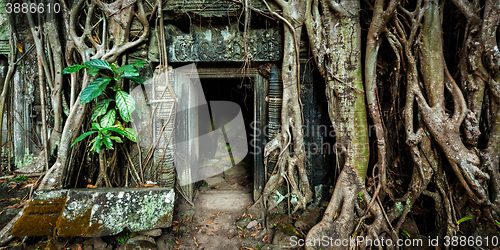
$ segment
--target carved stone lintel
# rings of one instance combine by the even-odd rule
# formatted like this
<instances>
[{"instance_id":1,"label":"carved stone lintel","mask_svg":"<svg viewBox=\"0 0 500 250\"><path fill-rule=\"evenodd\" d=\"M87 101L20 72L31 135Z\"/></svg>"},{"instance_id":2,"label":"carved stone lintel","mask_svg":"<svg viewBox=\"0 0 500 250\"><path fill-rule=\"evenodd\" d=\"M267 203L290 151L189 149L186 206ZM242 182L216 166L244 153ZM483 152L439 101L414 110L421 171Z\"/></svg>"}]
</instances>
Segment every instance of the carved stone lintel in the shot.
<instances>
[{"instance_id":1,"label":"carved stone lintel","mask_svg":"<svg viewBox=\"0 0 500 250\"><path fill-rule=\"evenodd\" d=\"M204 28L206 27L194 27L190 33L184 33L173 25L166 26L166 37L169 62L209 62L226 61L239 62L245 60L245 51L243 35L236 25L229 26ZM278 28L271 28L267 29L254 29L249 32L248 41L248 56L251 61L277 61L281 59L281 35Z\"/></svg>"}]
</instances>

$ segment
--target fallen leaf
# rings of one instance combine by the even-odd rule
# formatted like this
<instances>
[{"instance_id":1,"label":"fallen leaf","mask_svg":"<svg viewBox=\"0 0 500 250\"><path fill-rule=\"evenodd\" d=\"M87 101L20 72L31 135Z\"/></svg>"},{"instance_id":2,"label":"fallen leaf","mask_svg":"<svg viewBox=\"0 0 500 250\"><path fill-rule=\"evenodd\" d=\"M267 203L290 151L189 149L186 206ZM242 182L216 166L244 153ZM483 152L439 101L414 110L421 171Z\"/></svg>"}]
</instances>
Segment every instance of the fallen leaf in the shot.
<instances>
[{"instance_id":1,"label":"fallen leaf","mask_svg":"<svg viewBox=\"0 0 500 250\"><path fill-rule=\"evenodd\" d=\"M217 225L219 223L209 222L208 223L213 225Z\"/></svg>"},{"instance_id":2,"label":"fallen leaf","mask_svg":"<svg viewBox=\"0 0 500 250\"><path fill-rule=\"evenodd\" d=\"M93 36L94 40L99 44L100 44L100 42L96 36Z\"/></svg>"},{"instance_id":3,"label":"fallen leaf","mask_svg":"<svg viewBox=\"0 0 500 250\"><path fill-rule=\"evenodd\" d=\"M268 236L268 234L267 234L262 238L262 242L266 242L265 241Z\"/></svg>"},{"instance_id":4,"label":"fallen leaf","mask_svg":"<svg viewBox=\"0 0 500 250\"><path fill-rule=\"evenodd\" d=\"M236 219L236 221L238 221L246 216L246 215L245 211L243 214Z\"/></svg>"},{"instance_id":5,"label":"fallen leaf","mask_svg":"<svg viewBox=\"0 0 500 250\"><path fill-rule=\"evenodd\" d=\"M194 239L194 243L197 248L199 246L197 242L197 239L193 236L191 237Z\"/></svg>"},{"instance_id":6,"label":"fallen leaf","mask_svg":"<svg viewBox=\"0 0 500 250\"><path fill-rule=\"evenodd\" d=\"M9 198L1 199L0 202L9 201L11 201L20 200L19 196L18 198Z\"/></svg>"},{"instance_id":7,"label":"fallen leaf","mask_svg":"<svg viewBox=\"0 0 500 250\"><path fill-rule=\"evenodd\" d=\"M17 43L17 47L20 53L21 52L22 53L23 52L22 47L23 46L19 43Z\"/></svg>"},{"instance_id":8,"label":"fallen leaf","mask_svg":"<svg viewBox=\"0 0 500 250\"><path fill-rule=\"evenodd\" d=\"M185 243L175 240L174 240L177 245L182 245Z\"/></svg>"},{"instance_id":9,"label":"fallen leaf","mask_svg":"<svg viewBox=\"0 0 500 250\"><path fill-rule=\"evenodd\" d=\"M83 250L82 245L83 244L76 244L77 247L76 250Z\"/></svg>"},{"instance_id":10,"label":"fallen leaf","mask_svg":"<svg viewBox=\"0 0 500 250\"><path fill-rule=\"evenodd\" d=\"M218 233L216 231L212 232L218 236Z\"/></svg>"},{"instance_id":11,"label":"fallen leaf","mask_svg":"<svg viewBox=\"0 0 500 250\"><path fill-rule=\"evenodd\" d=\"M249 236L254 237L258 235L258 232L254 232L256 233L253 233Z\"/></svg>"},{"instance_id":12,"label":"fallen leaf","mask_svg":"<svg viewBox=\"0 0 500 250\"><path fill-rule=\"evenodd\" d=\"M98 187L90 184L89 185L88 183L87 188L96 188Z\"/></svg>"},{"instance_id":13,"label":"fallen leaf","mask_svg":"<svg viewBox=\"0 0 500 250\"><path fill-rule=\"evenodd\" d=\"M22 206L21 204L16 204L9 206L3 208L6 209L16 209Z\"/></svg>"}]
</instances>

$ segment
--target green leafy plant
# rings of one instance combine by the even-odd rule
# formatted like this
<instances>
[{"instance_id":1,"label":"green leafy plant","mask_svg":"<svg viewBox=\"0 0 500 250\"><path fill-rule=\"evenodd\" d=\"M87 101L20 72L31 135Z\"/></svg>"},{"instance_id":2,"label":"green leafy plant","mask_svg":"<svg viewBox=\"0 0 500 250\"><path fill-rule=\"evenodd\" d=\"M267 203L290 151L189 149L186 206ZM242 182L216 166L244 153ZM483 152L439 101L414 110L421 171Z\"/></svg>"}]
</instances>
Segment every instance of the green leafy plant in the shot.
<instances>
[{"instance_id":1,"label":"green leafy plant","mask_svg":"<svg viewBox=\"0 0 500 250\"><path fill-rule=\"evenodd\" d=\"M62 71L62 74L68 74L76 72L85 68L90 75L95 76L98 74L102 77L96 79L87 86L80 94L80 103L87 103L96 100L91 120L96 122L92 123L92 129L82 134L73 142L72 147L78 142L91 135L97 133L97 136L89 143L91 151L99 153L103 146L109 149L114 149L113 142L119 143L123 142L121 137L116 135L117 134L127 138L132 141L136 142L136 135L134 129L123 127L122 122L132 122L131 115L135 110L140 118L142 114L136 108L134 99L126 92L121 90L118 86L118 81L123 78L129 79L140 84L146 84L138 72L138 68L142 68L146 62L138 60L132 65L124 65L118 68L114 63L110 64L104 60L98 59L94 59L81 65L73 65L66 68Z\"/></svg>"},{"instance_id":2,"label":"green leafy plant","mask_svg":"<svg viewBox=\"0 0 500 250\"><path fill-rule=\"evenodd\" d=\"M401 234L406 238L407 238L407 239L411 237L411 236L407 231L403 230L402 230Z\"/></svg>"},{"instance_id":3,"label":"green leafy plant","mask_svg":"<svg viewBox=\"0 0 500 250\"><path fill-rule=\"evenodd\" d=\"M457 225L459 225L459 224L472 219L475 217L473 216L466 216L468 217L464 217L460 219L457 221Z\"/></svg>"},{"instance_id":4,"label":"green leafy plant","mask_svg":"<svg viewBox=\"0 0 500 250\"><path fill-rule=\"evenodd\" d=\"M15 181L16 183L20 183L28 180L31 179L24 175L18 175L20 176L16 176L15 178L7 180L10 182L11 181Z\"/></svg>"},{"instance_id":5,"label":"green leafy plant","mask_svg":"<svg viewBox=\"0 0 500 250\"><path fill-rule=\"evenodd\" d=\"M121 238L117 240L120 244L121 243L125 242L126 239L130 238L129 233L125 233L127 234Z\"/></svg>"},{"instance_id":6,"label":"green leafy plant","mask_svg":"<svg viewBox=\"0 0 500 250\"><path fill-rule=\"evenodd\" d=\"M363 196L362 198L363 194L364 193L360 192L358 193L358 197L361 203L363 202Z\"/></svg>"}]
</instances>

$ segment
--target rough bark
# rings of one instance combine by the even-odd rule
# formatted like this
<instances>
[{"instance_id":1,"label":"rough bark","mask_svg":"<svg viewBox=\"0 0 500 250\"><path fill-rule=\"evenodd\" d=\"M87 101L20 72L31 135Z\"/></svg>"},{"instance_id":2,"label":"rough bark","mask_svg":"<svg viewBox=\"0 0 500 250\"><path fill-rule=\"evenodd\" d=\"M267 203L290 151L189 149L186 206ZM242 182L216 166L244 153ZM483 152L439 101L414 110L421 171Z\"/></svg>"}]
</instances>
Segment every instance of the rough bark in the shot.
<instances>
[{"instance_id":1,"label":"rough bark","mask_svg":"<svg viewBox=\"0 0 500 250\"><path fill-rule=\"evenodd\" d=\"M278 154L278 158L274 173L269 179L265 186L261 199L267 200L269 196L279 188L285 180L291 185L291 195L297 198L293 213L299 209L305 209L308 203L312 201L312 193L310 189L307 174L305 168L305 158L304 137L302 129L302 111L300 101L299 84L298 44L304 20L305 4L300 1L291 1L287 2L279 0L277 2L283 10L283 18L288 23L284 27L284 50L282 71L283 89L283 93L281 117L281 130L274 139L269 142L264 149L265 161L273 154ZM294 179L297 172L298 180Z\"/></svg>"}]
</instances>

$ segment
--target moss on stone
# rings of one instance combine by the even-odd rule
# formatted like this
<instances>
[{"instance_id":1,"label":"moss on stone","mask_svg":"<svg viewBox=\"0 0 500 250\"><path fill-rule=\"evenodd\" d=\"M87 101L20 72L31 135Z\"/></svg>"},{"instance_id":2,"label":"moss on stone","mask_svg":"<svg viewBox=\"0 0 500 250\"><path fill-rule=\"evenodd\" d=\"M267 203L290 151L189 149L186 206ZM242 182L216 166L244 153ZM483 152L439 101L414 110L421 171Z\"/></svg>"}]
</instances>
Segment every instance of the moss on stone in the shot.
<instances>
[{"instance_id":1,"label":"moss on stone","mask_svg":"<svg viewBox=\"0 0 500 250\"><path fill-rule=\"evenodd\" d=\"M59 198L43 200L35 200L29 203L25 209L24 214L15 224L12 230L12 234L14 237L33 236L39 236L52 235L58 219L63 211L65 205L66 197L59 197Z\"/></svg>"},{"instance_id":2,"label":"moss on stone","mask_svg":"<svg viewBox=\"0 0 500 250\"><path fill-rule=\"evenodd\" d=\"M57 223L57 235L60 237L70 237L78 235L85 236L89 228L89 225L91 213L91 209L87 209L84 213L71 219L67 219L66 217L61 216Z\"/></svg>"}]
</instances>

